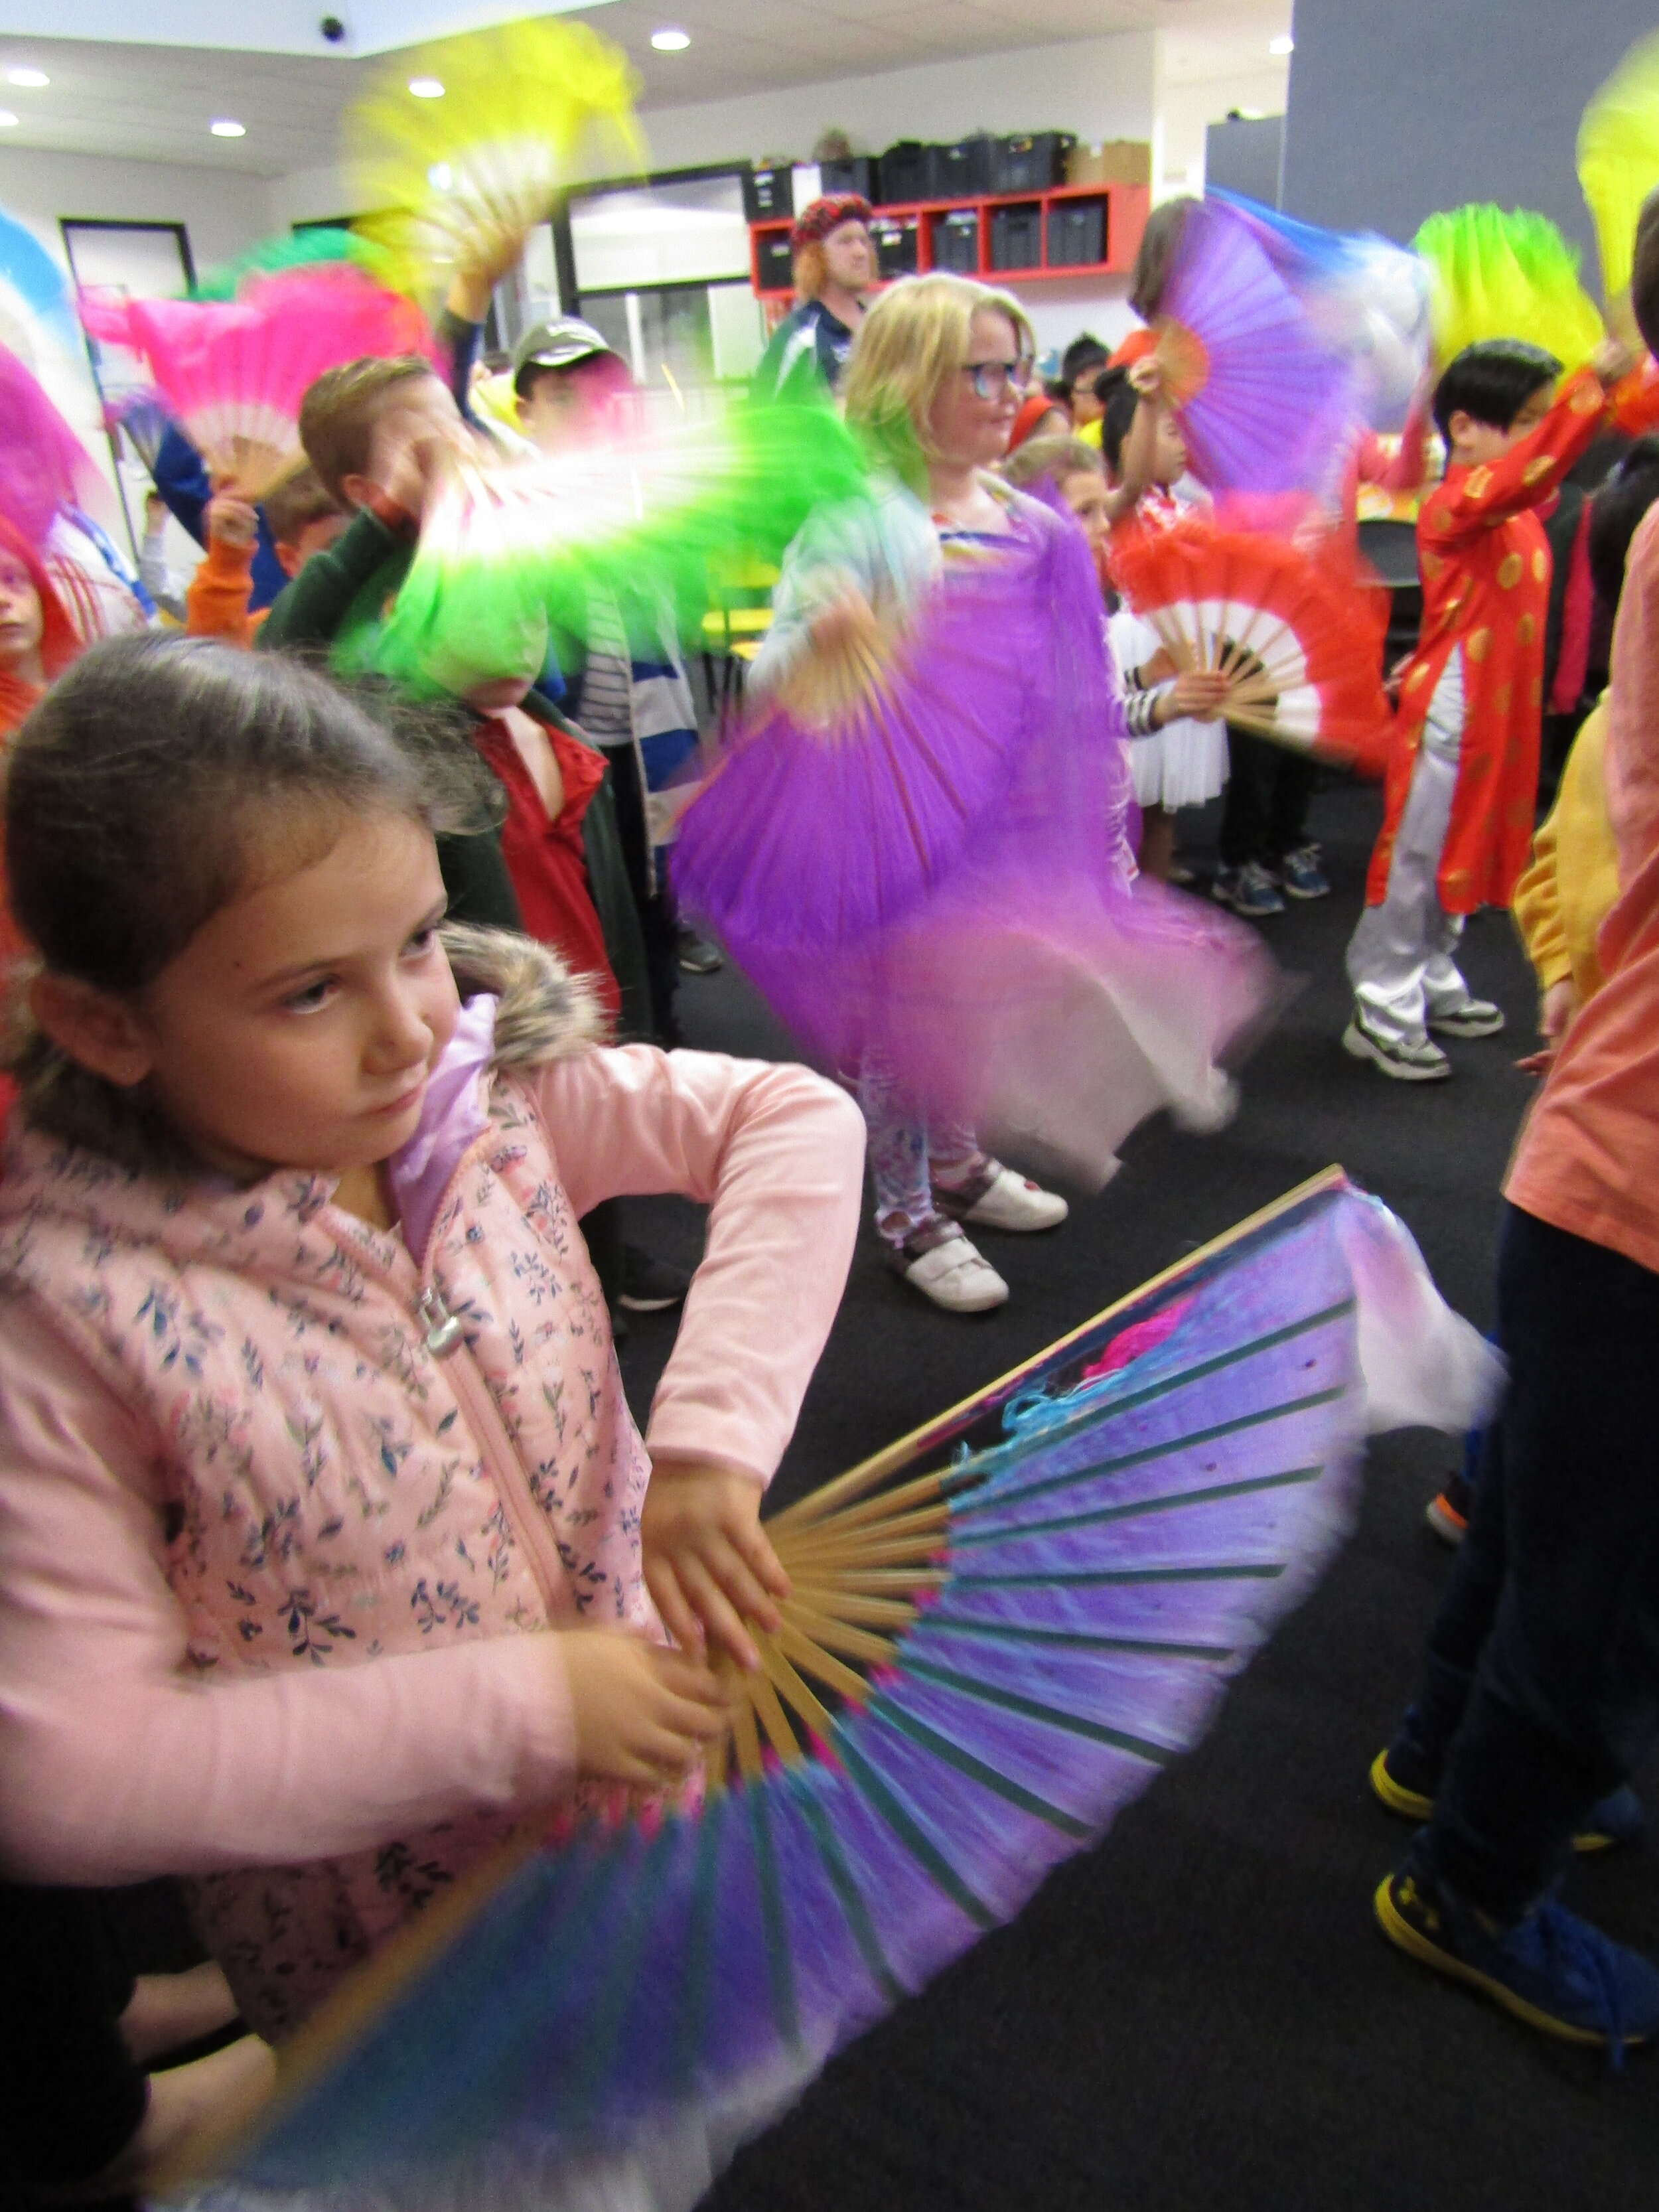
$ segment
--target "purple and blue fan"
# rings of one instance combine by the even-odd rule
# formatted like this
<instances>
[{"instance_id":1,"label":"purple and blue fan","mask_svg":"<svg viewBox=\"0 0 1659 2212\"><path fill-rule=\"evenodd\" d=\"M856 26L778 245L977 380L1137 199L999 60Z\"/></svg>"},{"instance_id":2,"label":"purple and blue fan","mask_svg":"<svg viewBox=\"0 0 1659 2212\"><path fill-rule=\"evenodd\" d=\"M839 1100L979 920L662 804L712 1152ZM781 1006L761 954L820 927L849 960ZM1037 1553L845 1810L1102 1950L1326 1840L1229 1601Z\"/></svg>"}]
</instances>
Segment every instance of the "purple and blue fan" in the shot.
<instances>
[{"instance_id":1,"label":"purple and blue fan","mask_svg":"<svg viewBox=\"0 0 1659 2212\"><path fill-rule=\"evenodd\" d=\"M1208 1726L1231 1678L1318 1576L1351 1523L1364 1431L1403 1419L1457 1426L1479 1411L1485 1356L1475 1332L1443 1306L1405 1230L1331 1170L921 1431L768 1522L794 1588L778 1636L757 1633L764 1673L733 1680L732 1717L699 1812L583 1832L514 1856L348 1990L294 2050L289 2089L257 2130L167 2201L210 2212L371 2212L629 2206L686 2212L739 2142L777 2116L831 2055L1025 1904L1054 1864L1088 1847Z\"/></svg>"},{"instance_id":2,"label":"purple and blue fan","mask_svg":"<svg viewBox=\"0 0 1659 2212\"><path fill-rule=\"evenodd\" d=\"M1306 304L1269 254L1252 222L1228 204L1206 199L1188 209L1155 313L1166 388L1179 410L1194 472L1212 491L1265 497L1319 491L1328 484L1356 413L1355 372L1342 347L1320 331Z\"/></svg>"}]
</instances>

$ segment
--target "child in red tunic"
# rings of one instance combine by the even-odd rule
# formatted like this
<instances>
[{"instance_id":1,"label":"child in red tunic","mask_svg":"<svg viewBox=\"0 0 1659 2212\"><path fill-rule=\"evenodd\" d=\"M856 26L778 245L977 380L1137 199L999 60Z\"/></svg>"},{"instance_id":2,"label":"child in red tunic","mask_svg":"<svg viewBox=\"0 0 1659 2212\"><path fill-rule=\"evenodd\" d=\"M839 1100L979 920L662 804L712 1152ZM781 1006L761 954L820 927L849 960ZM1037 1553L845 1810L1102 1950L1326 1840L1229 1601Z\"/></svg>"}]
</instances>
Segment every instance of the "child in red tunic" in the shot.
<instances>
[{"instance_id":1,"label":"child in red tunic","mask_svg":"<svg viewBox=\"0 0 1659 2212\"><path fill-rule=\"evenodd\" d=\"M1449 1076L1452 1064L1429 1034L1481 1037L1503 1028L1501 1010L1472 996L1453 957L1467 915L1486 903L1506 906L1529 854L1538 775L1545 623L1551 571L1548 545L1536 513L1597 432L1606 411L1605 390L1627 364L1614 347L1556 387L1560 364L1537 347L1498 339L1468 347L1448 367L1436 390L1433 411L1449 457L1444 481L1422 504L1417 531L1425 607L1419 648L1403 671L1396 729L1387 775L1385 821L1370 864L1366 908L1348 948L1347 967L1356 1000L1343 1047L1394 1079L1424 1082Z\"/></svg>"}]
</instances>

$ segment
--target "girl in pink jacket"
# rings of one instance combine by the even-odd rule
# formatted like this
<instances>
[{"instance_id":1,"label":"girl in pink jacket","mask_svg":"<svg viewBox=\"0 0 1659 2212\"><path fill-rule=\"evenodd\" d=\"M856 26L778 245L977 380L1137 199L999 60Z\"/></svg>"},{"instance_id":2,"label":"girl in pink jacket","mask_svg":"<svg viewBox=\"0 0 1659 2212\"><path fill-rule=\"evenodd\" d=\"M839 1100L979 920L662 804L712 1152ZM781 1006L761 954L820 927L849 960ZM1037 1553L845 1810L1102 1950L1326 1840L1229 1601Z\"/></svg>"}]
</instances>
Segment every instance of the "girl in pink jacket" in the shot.
<instances>
[{"instance_id":1,"label":"girl in pink jacket","mask_svg":"<svg viewBox=\"0 0 1659 2212\"><path fill-rule=\"evenodd\" d=\"M95 1884L180 1875L251 2026L282 2039L358 1963L485 1855L592 1793L677 1786L722 1723L704 1637L752 1665L744 1614L770 1625L785 1583L757 1516L835 1311L856 1232L862 1122L850 1101L802 1069L599 1044L594 1001L541 947L491 933L446 931L433 831L457 830L469 755L400 737L319 675L210 642L146 635L96 646L46 697L15 741L5 844L15 916L43 957L9 1060L21 1091L0 1200L0 1863L22 1880ZM626 1407L601 1293L575 1219L605 1197L666 1190L709 1203L708 1244L642 1445Z\"/></svg>"}]
</instances>

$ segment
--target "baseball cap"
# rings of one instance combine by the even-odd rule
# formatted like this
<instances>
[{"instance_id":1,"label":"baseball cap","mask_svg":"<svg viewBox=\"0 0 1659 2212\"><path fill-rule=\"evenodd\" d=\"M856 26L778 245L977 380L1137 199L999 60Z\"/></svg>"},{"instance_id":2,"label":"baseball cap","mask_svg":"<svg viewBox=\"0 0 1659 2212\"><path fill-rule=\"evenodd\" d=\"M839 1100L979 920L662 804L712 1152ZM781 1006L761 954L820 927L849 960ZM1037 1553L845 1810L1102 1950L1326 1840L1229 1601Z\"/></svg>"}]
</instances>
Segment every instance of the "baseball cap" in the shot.
<instances>
[{"instance_id":1,"label":"baseball cap","mask_svg":"<svg viewBox=\"0 0 1659 2212\"><path fill-rule=\"evenodd\" d=\"M531 368L567 368L583 360L615 351L594 326L577 317L565 317L538 324L526 331L513 351L512 364L515 386L525 370Z\"/></svg>"}]
</instances>

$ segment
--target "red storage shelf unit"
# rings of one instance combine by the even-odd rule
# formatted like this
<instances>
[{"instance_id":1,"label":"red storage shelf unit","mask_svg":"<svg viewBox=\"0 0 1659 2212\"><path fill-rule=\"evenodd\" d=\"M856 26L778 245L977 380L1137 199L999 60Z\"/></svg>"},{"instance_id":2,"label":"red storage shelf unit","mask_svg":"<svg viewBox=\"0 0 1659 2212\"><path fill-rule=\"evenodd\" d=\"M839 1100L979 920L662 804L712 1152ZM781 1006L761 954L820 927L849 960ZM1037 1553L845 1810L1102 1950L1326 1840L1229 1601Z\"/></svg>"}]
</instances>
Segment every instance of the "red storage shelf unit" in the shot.
<instances>
[{"instance_id":1,"label":"red storage shelf unit","mask_svg":"<svg viewBox=\"0 0 1659 2212\"><path fill-rule=\"evenodd\" d=\"M993 283L1129 273L1150 212L1150 188L1144 185L1108 184L1056 187L1036 192L879 208L876 215L884 224L918 226L918 272L947 268ZM751 280L758 297L769 303L790 298L788 285L779 281L787 266L788 222L760 222L750 226ZM1021 265L998 266L999 245L1017 242L1022 252L1035 250L1035 258ZM975 258L970 269L968 261L969 216L977 216ZM1098 258L1072 258L1092 251L1097 234L1102 251Z\"/></svg>"}]
</instances>

